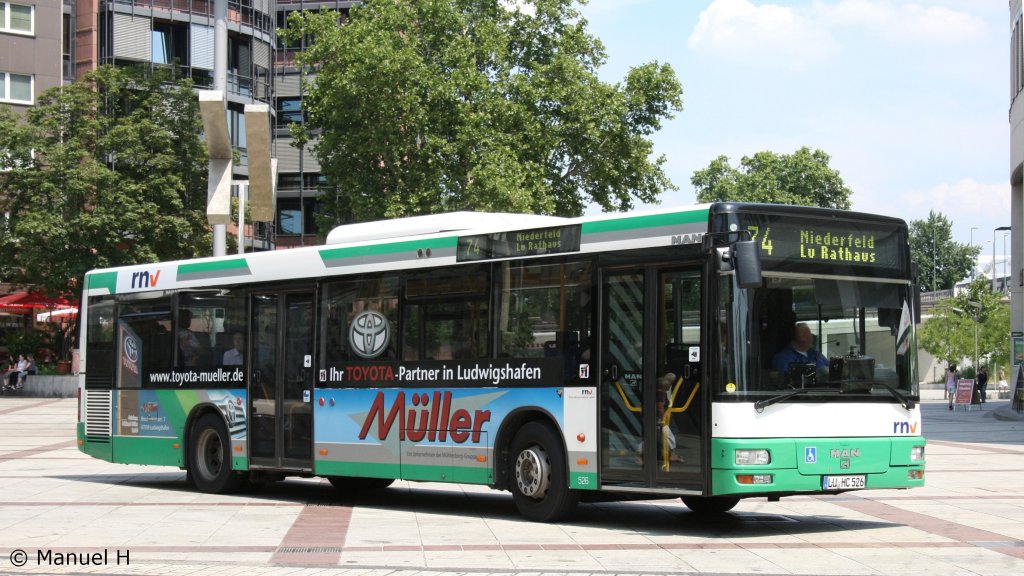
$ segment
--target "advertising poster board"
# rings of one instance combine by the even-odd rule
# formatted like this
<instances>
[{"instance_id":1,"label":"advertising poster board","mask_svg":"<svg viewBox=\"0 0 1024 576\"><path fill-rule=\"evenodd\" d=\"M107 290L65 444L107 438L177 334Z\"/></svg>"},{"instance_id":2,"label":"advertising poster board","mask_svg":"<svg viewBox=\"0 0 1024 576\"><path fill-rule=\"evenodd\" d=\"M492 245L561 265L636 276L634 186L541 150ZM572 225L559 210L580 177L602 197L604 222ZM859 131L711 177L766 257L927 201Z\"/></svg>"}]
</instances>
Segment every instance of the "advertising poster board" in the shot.
<instances>
[{"instance_id":1,"label":"advertising poster board","mask_svg":"<svg viewBox=\"0 0 1024 576\"><path fill-rule=\"evenodd\" d=\"M969 409L972 402L972 398L975 382L973 379L962 379L958 381L954 401L955 404L962 404Z\"/></svg>"}]
</instances>

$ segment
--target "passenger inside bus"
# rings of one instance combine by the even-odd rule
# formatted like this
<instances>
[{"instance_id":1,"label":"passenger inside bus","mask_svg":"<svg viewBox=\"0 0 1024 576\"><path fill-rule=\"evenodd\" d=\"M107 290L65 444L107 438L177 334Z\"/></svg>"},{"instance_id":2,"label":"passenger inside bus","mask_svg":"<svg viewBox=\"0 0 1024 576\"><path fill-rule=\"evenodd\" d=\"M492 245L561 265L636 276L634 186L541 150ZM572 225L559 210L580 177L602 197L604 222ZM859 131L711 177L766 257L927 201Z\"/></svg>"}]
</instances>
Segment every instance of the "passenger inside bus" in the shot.
<instances>
[{"instance_id":1,"label":"passenger inside bus","mask_svg":"<svg viewBox=\"0 0 1024 576\"><path fill-rule=\"evenodd\" d=\"M201 356L204 352L202 345L198 336L192 331L191 327L193 315L190 310L185 309L180 311L179 316L177 337L179 350L179 365L185 367L194 367L198 366Z\"/></svg>"}]
</instances>

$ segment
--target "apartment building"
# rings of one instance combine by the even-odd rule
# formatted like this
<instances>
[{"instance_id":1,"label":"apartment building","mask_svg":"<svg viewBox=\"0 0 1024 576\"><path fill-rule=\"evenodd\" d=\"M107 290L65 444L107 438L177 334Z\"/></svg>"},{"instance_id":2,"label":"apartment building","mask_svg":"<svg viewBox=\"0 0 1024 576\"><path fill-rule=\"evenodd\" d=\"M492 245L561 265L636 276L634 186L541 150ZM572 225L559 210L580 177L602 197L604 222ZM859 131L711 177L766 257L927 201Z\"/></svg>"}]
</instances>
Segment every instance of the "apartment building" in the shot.
<instances>
[{"instance_id":1,"label":"apartment building","mask_svg":"<svg viewBox=\"0 0 1024 576\"><path fill-rule=\"evenodd\" d=\"M0 103L9 105L16 111L21 112L34 104L38 94L73 77L67 63L65 46L69 29L63 26L71 19L74 7L73 0L0 0Z\"/></svg>"},{"instance_id":2,"label":"apartment building","mask_svg":"<svg viewBox=\"0 0 1024 576\"><path fill-rule=\"evenodd\" d=\"M101 65L160 67L171 70L175 76L191 78L198 89L212 89L214 60L214 0L0 0L0 102L22 110L34 103L36 95L63 82L70 82ZM257 226L255 248L283 248L317 243L314 216L317 198L324 184L319 165L309 148L296 149L287 124L302 121L303 72L294 61L304 46L302 41L290 45L278 40L275 29L287 27L287 16L294 11L334 9L345 16L357 0L228 0L227 107L231 145L241 153L242 163L234 169L233 179L247 180L245 104L267 103L273 111L273 155L278 161L276 218L271 226Z\"/></svg>"}]
</instances>

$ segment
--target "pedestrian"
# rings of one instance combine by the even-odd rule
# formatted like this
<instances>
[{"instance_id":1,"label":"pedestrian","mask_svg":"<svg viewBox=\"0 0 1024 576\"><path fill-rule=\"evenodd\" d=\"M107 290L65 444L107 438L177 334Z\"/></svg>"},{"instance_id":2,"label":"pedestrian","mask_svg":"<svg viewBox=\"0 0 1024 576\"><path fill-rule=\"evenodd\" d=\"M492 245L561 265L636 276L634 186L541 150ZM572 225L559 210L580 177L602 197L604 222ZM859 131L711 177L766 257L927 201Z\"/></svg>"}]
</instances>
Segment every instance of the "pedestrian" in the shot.
<instances>
[{"instance_id":1,"label":"pedestrian","mask_svg":"<svg viewBox=\"0 0 1024 576\"><path fill-rule=\"evenodd\" d=\"M987 395L987 386L988 380L987 367L983 365L980 367L976 376L980 398L980 402L985 403Z\"/></svg>"},{"instance_id":2,"label":"pedestrian","mask_svg":"<svg viewBox=\"0 0 1024 576\"><path fill-rule=\"evenodd\" d=\"M4 385L5 390L18 388L21 384L24 375L28 369L29 363L25 355L26 354L19 354L19 360L12 370L9 371L7 375L7 381Z\"/></svg>"},{"instance_id":3,"label":"pedestrian","mask_svg":"<svg viewBox=\"0 0 1024 576\"><path fill-rule=\"evenodd\" d=\"M957 371L957 367L955 363L950 363L946 373L946 392L949 410L953 410L953 405L956 392L957 384L959 380L959 374Z\"/></svg>"}]
</instances>

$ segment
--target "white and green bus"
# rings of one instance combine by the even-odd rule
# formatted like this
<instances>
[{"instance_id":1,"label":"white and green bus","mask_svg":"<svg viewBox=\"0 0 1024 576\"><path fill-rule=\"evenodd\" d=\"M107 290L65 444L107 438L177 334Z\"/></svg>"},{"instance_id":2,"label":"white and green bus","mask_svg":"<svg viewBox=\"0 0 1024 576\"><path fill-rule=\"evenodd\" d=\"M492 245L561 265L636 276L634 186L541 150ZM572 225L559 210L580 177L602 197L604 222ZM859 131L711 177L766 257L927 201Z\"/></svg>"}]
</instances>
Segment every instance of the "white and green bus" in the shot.
<instances>
[{"instance_id":1,"label":"white and green bus","mask_svg":"<svg viewBox=\"0 0 1024 576\"><path fill-rule=\"evenodd\" d=\"M323 246L93 271L86 276L82 310L79 443L81 451L109 462L178 466L201 492L224 492L289 476L322 476L344 491L386 487L396 479L480 484L511 492L517 509L528 519L551 522L571 512L580 498L680 497L695 512L725 512L745 498L923 486L925 462L916 364L915 294L905 222L897 219L843 211L771 205L718 204L572 219L508 214L459 213L350 225L333 230ZM823 361L777 363L798 322L810 328Z\"/></svg>"}]
</instances>

